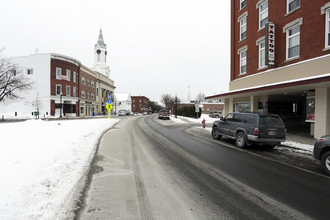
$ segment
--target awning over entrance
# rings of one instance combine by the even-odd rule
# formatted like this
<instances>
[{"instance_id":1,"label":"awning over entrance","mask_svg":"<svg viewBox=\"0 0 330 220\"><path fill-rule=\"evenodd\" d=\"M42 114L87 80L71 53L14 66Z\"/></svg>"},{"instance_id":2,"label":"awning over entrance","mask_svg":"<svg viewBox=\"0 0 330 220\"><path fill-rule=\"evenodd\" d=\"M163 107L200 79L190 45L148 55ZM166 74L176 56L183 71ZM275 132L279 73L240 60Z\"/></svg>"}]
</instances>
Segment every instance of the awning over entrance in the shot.
<instances>
[{"instance_id":1,"label":"awning over entrance","mask_svg":"<svg viewBox=\"0 0 330 220\"><path fill-rule=\"evenodd\" d=\"M225 115L231 112L244 111L271 113L277 114L281 116L287 127L294 126L309 126L311 135L317 138L323 135L330 135L330 73L311 77L301 78L298 80L292 80L241 89L206 97L208 99L224 100L225 105L224 114Z\"/></svg>"}]
</instances>

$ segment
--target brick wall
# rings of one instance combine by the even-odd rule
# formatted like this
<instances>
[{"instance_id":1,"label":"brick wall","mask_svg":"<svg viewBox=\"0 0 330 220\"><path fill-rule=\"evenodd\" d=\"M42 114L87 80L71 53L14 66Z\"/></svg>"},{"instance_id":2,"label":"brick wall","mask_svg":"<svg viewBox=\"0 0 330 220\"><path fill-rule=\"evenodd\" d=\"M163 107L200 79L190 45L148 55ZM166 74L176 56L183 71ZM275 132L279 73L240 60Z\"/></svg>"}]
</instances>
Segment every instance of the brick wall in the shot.
<instances>
[{"instance_id":1,"label":"brick wall","mask_svg":"<svg viewBox=\"0 0 330 220\"><path fill-rule=\"evenodd\" d=\"M268 0L268 21L275 23L276 27L275 36L275 67L279 67L324 55L329 54L330 51L323 51L325 38L325 14L321 15L321 7L330 1L326 0L308 1L301 0L299 9L287 15L287 0ZM265 29L258 31L259 27L259 11L256 5L259 1L257 0L247 0L247 6L240 11L240 0L231 0L231 10L232 14L231 19L231 80L250 75L266 70L269 68L258 70L258 46L256 45L256 41L265 35ZM299 58L288 62L286 62L286 33L283 33L283 26L299 18L303 18L303 22L300 28L300 54ZM237 52L239 48L240 48L246 45L248 46L247 53L247 74L239 76L239 64L240 58ZM240 26L238 20L239 16L248 11L247 20L247 38L239 42Z\"/></svg>"}]
</instances>

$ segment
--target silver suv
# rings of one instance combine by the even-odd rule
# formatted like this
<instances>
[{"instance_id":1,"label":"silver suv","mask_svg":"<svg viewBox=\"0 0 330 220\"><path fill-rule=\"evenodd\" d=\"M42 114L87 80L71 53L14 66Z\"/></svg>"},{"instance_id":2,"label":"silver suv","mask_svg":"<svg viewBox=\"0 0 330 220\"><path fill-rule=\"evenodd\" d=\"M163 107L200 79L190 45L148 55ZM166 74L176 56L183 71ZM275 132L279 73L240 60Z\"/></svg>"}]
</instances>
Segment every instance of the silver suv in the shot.
<instances>
[{"instance_id":1,"label":"silver suv","mask_svg":"<svg viewBox=\"0 0 330 220\"><path fill-rule=\"evenodd\" d=\"M221 111L210 111L209 113L209 117L214 118L218 118L223 117L223 112Z\"/></svg>"},{"instance_id":2,"label":"silver suv","mask_svg":"<svg viewBox=\"0 0 330 220\"><path fill-rule=\"evenodd\" d=\"M281 142L284 142L286 138L286 129L284 124L282 120L278 115L272 114L250 113L235 113L237 112L228 114L224 119L221 118L220 120L213 123L212 132L212 137L215 139L221 139L222 136L231 138L235 139L237 147L244 148L249 146L253 143L261 143L266 145L271 148L273 148Z\"/></svg>"}]
</instances>

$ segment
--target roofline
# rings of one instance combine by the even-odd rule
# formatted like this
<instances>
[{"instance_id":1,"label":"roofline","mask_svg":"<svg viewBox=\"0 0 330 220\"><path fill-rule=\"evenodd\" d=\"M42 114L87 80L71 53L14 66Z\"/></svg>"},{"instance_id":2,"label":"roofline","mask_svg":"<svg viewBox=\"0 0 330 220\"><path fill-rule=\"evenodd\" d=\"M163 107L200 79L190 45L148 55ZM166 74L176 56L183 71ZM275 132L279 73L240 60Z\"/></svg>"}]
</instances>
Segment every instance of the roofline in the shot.
<instances>
[{"instance_id":1,"label":"roofline","mask_svg":"<svg viewBox=\"0 0 330 220\"><path fill-rule=\"evenodd\" d=\"M245 89L232 91L230 92L219 94L211 96L205 97L205 99L212 99L219 98L227 96L231 96L246 93L257 92L269 90L276 89L291 87L305 85L318 83L322 83L328 81L330 81L330 73L326 74L324 74L320 76L312 78L304 78L298 81L287 81L280 84L275 83L273 84L269 84L264 86L256 87L252 87Z\"/></svg>"}]
</instances>

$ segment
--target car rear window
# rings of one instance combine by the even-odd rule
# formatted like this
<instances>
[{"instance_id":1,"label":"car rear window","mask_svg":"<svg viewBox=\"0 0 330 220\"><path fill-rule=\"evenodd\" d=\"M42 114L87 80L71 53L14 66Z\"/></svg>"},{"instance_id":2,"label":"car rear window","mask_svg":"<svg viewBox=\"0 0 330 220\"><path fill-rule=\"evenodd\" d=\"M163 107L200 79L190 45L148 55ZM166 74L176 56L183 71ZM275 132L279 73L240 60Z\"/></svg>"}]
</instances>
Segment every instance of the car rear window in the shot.
<instances>
[{"instance_id":1,"label":"car rear window","mask_svg":"<svg viewBox=\"0 0 330 220\"><path fill-rule=\"evenodd\" d=\"M264 126L268 125L266 126L281 126L283 125L281 119L279 117L275 116L261 116L260 119L259 124Z\"/></svg>"}]
</instances>

